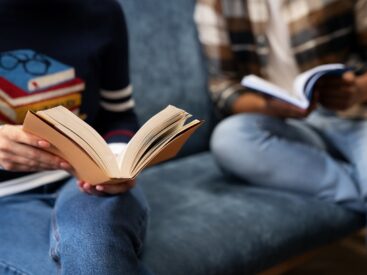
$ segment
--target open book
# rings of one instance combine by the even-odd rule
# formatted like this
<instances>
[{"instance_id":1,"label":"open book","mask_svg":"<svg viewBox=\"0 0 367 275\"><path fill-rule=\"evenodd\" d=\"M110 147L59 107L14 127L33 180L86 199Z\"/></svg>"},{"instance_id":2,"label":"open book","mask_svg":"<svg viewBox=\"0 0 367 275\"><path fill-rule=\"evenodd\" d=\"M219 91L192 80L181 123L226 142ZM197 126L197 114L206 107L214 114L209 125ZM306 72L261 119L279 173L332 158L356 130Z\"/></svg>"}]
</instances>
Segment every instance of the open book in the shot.
<instances>
[{"instance_id":1,"label":"open book","mask_svg":"<svg viewBox=\"0 0 367 275\"><path fill-rule=\"evenodd\" d=\"M64 159L72 165L76 172L77 177L92 184L97 184L105 182L113 183L134 178L146 167L174 157L190 136L203 122L199 120L195 119L188 123L184 123L191 115L179 108L170 105L155 115L144 124L129 142L125 151L116 157L110 149L102 137L90 126L67 109L61 106L36 112L28 112L23 125L23 129L48 141L52 144L50 151Z\"/></svg>"},{"instance_id":2,"label":"open book","mask_svg":"<svg viewBox=\"0 0 367 275\"><path fill-rule=\"evenodd\" d=\"M293 86L293 90L291 91L286 90L263 79L254 75L250 75L246 76L242 79L241 84L247 88L254 91L264 93L271 96L278 98L296 106L303 109L307 109L309 106L312 99L313 92L315 84L320 78L324 76L329 75L341 76L342 74L351 69L344 65L335 63L337 64L330 64L322 65L315 67L300 74L294 79Z\"/></svg>"}]
</instances>

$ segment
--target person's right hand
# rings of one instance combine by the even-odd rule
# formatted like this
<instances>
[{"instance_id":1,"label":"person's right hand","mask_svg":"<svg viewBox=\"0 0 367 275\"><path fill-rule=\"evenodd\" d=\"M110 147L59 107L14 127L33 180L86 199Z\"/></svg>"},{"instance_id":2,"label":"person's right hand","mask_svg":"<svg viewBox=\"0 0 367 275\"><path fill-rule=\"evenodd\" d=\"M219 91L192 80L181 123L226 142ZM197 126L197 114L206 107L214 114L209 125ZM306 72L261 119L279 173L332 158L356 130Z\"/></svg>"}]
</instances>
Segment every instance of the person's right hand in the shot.
<instances>
[{"instance_id":1,"label":"person's right hand","mask_svg":"<svg viewBox=\"0 0 367 275\"><path fill-rule=\"evenodd\" d=\"M5 125L0 128L0 166L4 169L10 171L26 172L35 171L60 169L69 170L71 167L66 161L44 150L50 147L50 143L38 137L23 131L21 126Z\"/></svg>"}]
</instances>

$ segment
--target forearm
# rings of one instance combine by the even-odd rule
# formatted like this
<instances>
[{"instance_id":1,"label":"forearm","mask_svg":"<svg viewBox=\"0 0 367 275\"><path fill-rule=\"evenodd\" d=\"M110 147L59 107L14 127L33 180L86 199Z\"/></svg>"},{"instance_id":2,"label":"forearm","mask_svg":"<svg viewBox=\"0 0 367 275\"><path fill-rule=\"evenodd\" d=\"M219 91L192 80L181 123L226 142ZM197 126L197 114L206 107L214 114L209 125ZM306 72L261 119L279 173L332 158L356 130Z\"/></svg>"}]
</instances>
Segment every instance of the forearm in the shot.
<instances>
[{"instance_id":1,"label":"forearm","mask_svg":"<svg viewBox=\"0 0 367 275\"><path fill-rule=\"evenodd\" d=\"M250 92L246 92L238 97L232 106L232 113L258 113L270 116L281 118L294 118L298 119L305 118L313 110L313 106L307 109L301 109L295 106L283 101L277 99L272 97L268 97L262 94Z\"/></svg>"},{"instance_id":2,"label":"forearm","mask_svg":"<svg viewBox=\"0 0 367 275\"><path fill-rule=\"evenodd\" d=\"M356 78L356 84L360 92L361 96L361 103L367 104L367 72L361 75Z\"/></svg>"},{"instance_id":3,"label":"forearm","mask_svg":"<svg viewBox=\"0 0 367 275\"><path fill-rule=\"evenodd\" d=\"M265 98L261 95L256 93L248 92L247 92L240 96L239 96L232 106L232 112L235 113L265 113L266 111L266 102Z\"/></svg>"}]
</instances>

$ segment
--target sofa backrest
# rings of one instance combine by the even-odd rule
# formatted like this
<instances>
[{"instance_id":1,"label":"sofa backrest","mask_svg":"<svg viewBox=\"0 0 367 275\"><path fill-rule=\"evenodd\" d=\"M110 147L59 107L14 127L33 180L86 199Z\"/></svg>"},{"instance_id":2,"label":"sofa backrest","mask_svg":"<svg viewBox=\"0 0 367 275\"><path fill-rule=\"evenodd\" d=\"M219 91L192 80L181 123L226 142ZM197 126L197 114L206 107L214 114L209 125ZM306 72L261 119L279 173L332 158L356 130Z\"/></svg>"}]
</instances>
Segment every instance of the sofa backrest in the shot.
<instances>
[{"instance_id":1,"label":"sofa backrest","mask_svg":"<svg viewBox=\"0 0 367 275\"><path fill-rule=\"evenodd\" d=\"M144 122L154 114L169 104L185 109L196 117L207 121L204 125L189 141L183 149L180 156L206 150L211 130L214 123L212 109L207 90L207 82L205 64L202 57L202 53L198 39L196 27L193 20L193 15L195 0L118 0L123 7L129 31L131 76L136 104L136 109L140 122Z\"/></svg>"}]
</instances>

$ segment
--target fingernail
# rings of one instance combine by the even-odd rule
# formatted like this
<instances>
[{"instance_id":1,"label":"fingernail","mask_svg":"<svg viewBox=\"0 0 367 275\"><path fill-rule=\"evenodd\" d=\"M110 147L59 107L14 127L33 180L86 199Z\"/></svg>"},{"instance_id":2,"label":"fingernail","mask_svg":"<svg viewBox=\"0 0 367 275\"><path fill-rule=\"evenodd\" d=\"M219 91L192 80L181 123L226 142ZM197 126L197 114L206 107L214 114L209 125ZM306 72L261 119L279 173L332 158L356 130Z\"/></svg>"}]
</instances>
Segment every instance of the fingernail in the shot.
<instances>
[{"instance_id":1,"label":"fingernail","mask_svg":"<svg viewBox=\"0 0 367 275\"><path fill-rule=\"evenodd\" d=\"M101 191L105 190L103 189L105 188L101 185L97 185L96 188L96 190Z\"/></svg>"},{"instance_id":2,"label":"fingernail","mask_svg":"<svg viewBox=\"0 0 367 275\"><path fill-rule=\"evenodd\" d=\"M39 147L45 148L50 147L50 143L46 141L42 140L39 140L37 143Z\"/></svg>"},{"instance_id":3,"label":"fingernail","mask_svg":"<svg viewBox=\"0 0 367 275\"><path fill-rule=\"evenodd\" d=\"M71 168L70 164L69 164L66 162L61 162L60 161L59 166L64 169L68 169Z\"/></svg>"}]
</instances>

